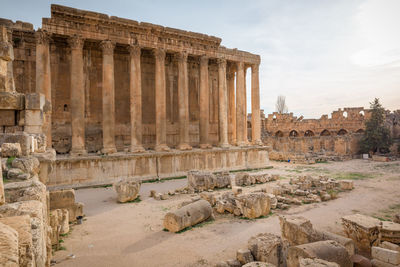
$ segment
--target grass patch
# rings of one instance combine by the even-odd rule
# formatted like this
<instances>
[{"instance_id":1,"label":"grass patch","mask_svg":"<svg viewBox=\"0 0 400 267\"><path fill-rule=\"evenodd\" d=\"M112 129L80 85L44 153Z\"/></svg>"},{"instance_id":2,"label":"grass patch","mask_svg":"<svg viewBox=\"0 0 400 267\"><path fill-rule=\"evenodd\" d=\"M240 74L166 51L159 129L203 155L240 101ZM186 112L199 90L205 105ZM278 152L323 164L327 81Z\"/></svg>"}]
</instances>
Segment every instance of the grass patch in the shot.
<instances>
[{"instance_id":1,"label":"grass patch","mask_svg":"<svg viewBox=\"0 0 400 267\"><path fill-rule=\"evenodd\" d=\"M7 158L7 160L6 164L9 169L10 167L11 169L12 165L13 160L17 157L14 156L12 157Z\"/></svg>"},{"instance_id":2,"label":"grass patch","mask_svg":"<svg viewBox=\"0 0 400 267\"><path fill-rule=\"evenodd\" d=\"M93 186L93 188L108 188L114 186L111 184L104 184L106 185L101 185Z\"/></svg>"},{"instance_id":3,"label":"grass patch","mask_svg":"<svg viewBox=\"0 0 400 267\"><path fill-rule=\"evenodd\" d=\"M193 226L190 226L183 229L175 233L178 234L191 230L195 228L201 228L214 222L215 220L213 219L209 219L211 220L204 221L200 223ZM164 228L163 231L168 231L168 230Z\"/></svg>"},{"instance_id":4,"label":"grass patch","mask_svg":"<svg viewBox=\"0 0 400 267\"><path fill-rule=\"evenodd\" d=\"M57 249L60 250L67 250L66 247L62 246L61 246Z\"/></svg>"},{"instance_id":5,"label":"grass patch","mask_svg":"<svg viewBox=\"0 0 400 267\"><path fill-rule=\"evenodd\" d=\"M315 163L330 163L326 160L316 160Z\"/></svg>"},{"instance_id":6,"label":"grass patch","mask_svg":"<svg viewBox=\"0 0 400 267\"><path fill-rule=\"evenodd\" d=\"M342 180L342 179L351 180L361 180L371 178L373 177L369 174L360 173L356 172L350 172L348 173L341 173L335 174L335 179Z\"/></svg>"},{"instance_id":7,"label":"grass patch","mask_svg":"<svg viewBox=\"0 0 400 267\"><path fill-rule=\"evenodd\" d=\"M141 196L137 197L136 199L122 203L118 203L120 204L133 203L138 203L142 201L140 197Z\"/></svg>"},{"instance_id":8,"label":"grass patch","mask_svg":"<svg viewBox=\"0 0 400 267\"><path fill-rule=\"evenodd\" d=\"M373 215L372 217L373 217L381 221L390 221L390 218L385 218Z\"/></svg>"},{"instance_id":9,"label":"grass patch","mask_svg":"<svg viewBox=\"0 0 400 267\"><path fill-rule=\"evenodd\" d=\"M332 200L337 198L339 193L339 192L338 190L330 189L331 190L327 190L327 192L331 197Z\"/></svg>"}]
</instances>

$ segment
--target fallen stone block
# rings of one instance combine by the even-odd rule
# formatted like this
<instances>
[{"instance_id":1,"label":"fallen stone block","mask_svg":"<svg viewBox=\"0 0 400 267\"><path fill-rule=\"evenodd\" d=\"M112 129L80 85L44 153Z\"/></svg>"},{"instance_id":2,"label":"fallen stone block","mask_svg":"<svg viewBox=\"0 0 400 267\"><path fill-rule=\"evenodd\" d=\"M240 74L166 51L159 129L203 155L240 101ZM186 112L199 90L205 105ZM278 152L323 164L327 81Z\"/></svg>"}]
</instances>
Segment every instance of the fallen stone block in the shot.
<instances>
[{"instance_id":1,"label":"fallen stone block","mask_svg":"<svg viewBox=\"0 0 400 267\"><path fill-rule=\"evenodd\" d=\"M12 167L15 168L21 169L24 173L28 173L32 175L37 175L39 171L39 164L40 166L39 160L35 157L31 156L29 157L25 157L17 158L12 161Z\"/></svg>"},{"instance_id":2,"label":"fallen stone block","mask_svg":"<svg viewBox=\"0 0 400 267\"><path fill-rule=\"evenodd\" d=\"M187 176L188 182L188 188L189 190L193 190L199 192L206 191L211 189L212 190L215 188L222 188L226 187L231 184L230 183L230 178L224 174L216 175L208 172L190 171L189 171Z\"/></svg>"},{"instance_id":3,"label":"fallen stone block","mask_svg":"<svg viewBox=\"0 0 400 267\"><path fill-rule=\"evenodd\" d=\"M321 241L290 247L288 251L287 264L288 267L296 267L300 266L300 260L303 258L309 258L313 259L318 258L330 262L334 262L338 264L342 267L352 267L352 263L349 255L346 249L341 245L335 241L329 240L327 241Z\"/></svg>"},{"instance_id":4,"label":"fallen stone block","mask_svg":"<svg viewBox=\"0 0 400 267\"><path fill-rule=\"evenodd\" d=\"M301 260L300 258L299 265L301 267L340 267L337 263L333 262L329 262L321 259L316 258L312 259L308 258L302 258Z\"/></svg>"},{"instance_id":5,"label":"fallen stone block","mask_svg":"<svg viewBox=\"0 0 400 267\"><path fill-rule=\"evenodd\" d=\"M120 180L114 184L114 188L117 193L117 200L119 203L123 203L135 200L139 195L140 188L141 184L140 180L132 179L122 179Z\"/></svg>"},{"instance_id":6,"label":"fallen stone block","mask_svg":"<svg viewBox=\"0 0 400 267\"><path fill-rule=\"evenodd\" d=\"M345 234L355 242L356 247L365 252L370 253L372 246L376 246L380 243L379 236L379 229L381 222L377 219L367 216L359 214L353 214L355 215L350 215L342 217L342 223L344 230Z\"/></svg>"},{"instance_id":7,"label":"fallen stone block","mask_svg":"<svg viewBox=\"0 0 400 267\"><path fill-rule=\"evenodd\" d=\"M66 190L61 190L51 191L50 194L50 208L51 210L58 209L66 209L68 210L69 218L69 222L74 222L78 216L84 216L83 209L84 206L83 203L77 202L75 202L75 191L72 189L68 189Z\"/></svg>"},{"instance_id":8,"label":"fallen stone block","mask_svg":"<svg viewBox=\"0 0 400 267\"><path fill-rule=\"evenodd\" d=\"M400 246L396 244L394 244L390 242L385 241L383 242L379 245L379 247L387 249L396 251L400 252Z\"/></svg>"},{"instance_id":9,"label":"fallen stone block","mask_svg":"<svg viewBox=\"0 0 400 267\"><path fill-rule=\"evenodd\" d=\"M47 220L43 214L43 205L41 202L34 200L30 200L28 201L24 201L7 204L0 207L0 217L4 217L19 216L28 215L30 218L32 238L34 258L35 258L35 266L44 266L47 261L47 226L46 222Z\"/></svg>"},{"instance_id":10,"label":"fallen stone block","mask_svg":"<svg viewBox=\"0 0 400 267\"><path fill-rule=\"evenodd\" d=\"M374 246L371 250L371 254L372 258L388 263L395 265L399 265L400 263L400 252L384 248Z\"/></svg>"},{"instance_id":11,"label":"fallen stone block","mask_svg":"<svg viewBox=\"0 0 400 267\"><path fill-rule=\"evenodd\" d=\"M241 267L276 267L276 266L270 263L262 262L256 261L258 262L251 262L244 265Z\"/></svg>"},{"instance_id":12,"label":"fallen stone block","mask_svg":"<svg viewBox=\"0 0 400 267\"><path fill-rule=\"evenodd\" d=\"M280 186L276 185L267 185L266 188L266 193L272 194L276 196L282 195L283 191L282 193L282 188Z\"/></svg>"},{"instance_id":13,"label":"fallen stone block","mask_svg":"<svg viewBox=\"0 0 400 267\"><path fill-rule=\"evenodd\" d=\"M318 241L329 240L333 240L345 247L349 254L351 256L355 254L355 245L353 240L349 238L339 235L327 231L321 230L314 229L316 230L314 230L316 234L315 236L320 240Z\"/></svg>"},{"instance_id":14,"label":"fallen stone block","mask_svg":"<svg viewBox=\"0 0 400 267\"><path fill-rule=\"evenodd\" d=\"M19 251L18 236L18 232L11 227L0 222L0 266L15 267L19 267Z\"/></svg>"},{"instance_id":15,"label":"fallen stone block","mask_svg":"<svg viewBox=\"0 0 400 267\"><path fill-rule=\"evenodd\" d=\"M283 238L287 239L290 245L293 246L305 244L321 240L321 238L314 230L310 220L300 216L280 216L279 218L280 222L281 232Z\"/></svg>"},{"instance_id":16,"label":"fallen stone block","mask_svg":"<svg viewBox=\"0 0 400 267\"><path fill-rule=\"evenodd\" d=\"M241 187L237 186L232 186L232 191L235 196L236 196L242 193L243 191L243 189Z\"/></svg>"},{"instance_id":17,"label":"fallen stone block","mask_svg":"<svg viewBox=\"0 0 400 267\"><path fill-rule=\"evenodd\" d=\"M247 218L253 219L256 218L263 216L267 216L269 214L270 210L270 201L268 195L265 193L260 192L256 193L251 193L244 195L239 196L235 198L236 205L240 210L242 215Z\"/></svg>"},{"instance_id":18,"label":"fallen stone block","mask_svg":"<svg viewBox=\"0 0 400 267\"><path fill-rule=\"evenodd\" d=\"M399 267L399 265L395 265L381 261L377 259L372 259L371 261L372 267Z\"/></svg>"},{"instance_id":19,"label":"fallen stone block","mask_svg":"<svg viewBox=\"0 0 400 267\"><path fill-rule=\"evenodd\" d=\"M21 147L19 143L5 143L1 144L1 156L5 158L12 157L19 157L23 154L22 153Z\"/></svg>"},{"instance_id":20,"label":"fallen stone block","mask_svg":"<svg viewBox=\"0 0 400 267\"><path fill-rule=\"evenodd\" d=\"M200 200L182 207L174 212L169 212L165 215L164 222L164 226L168 231L173 232L177 232L186 228L197 224L208 219L212 216L212 208L210 204L205 200Z\"/></svg>"},{"instance_id":21,"label":"fallen stone block","mask_svg":"<svg viewBox=\"0 0 400 267\"><path fill-rule=\"evenodd\" d=\"M254 176L249 174L250 173L243 172L245 173L237 173L235 176L235 182L236 186L248 186L256 183L256 180Z\"/></svg>"},{"instance_id":22,"label":"fallen stone block","mask_svg":"<svg viewBox=\"0 0 400 267\"><path fill-rule=\"evenodd\" d=\"M2 165L0 165L0 206L4 204L5 202L5 196L4 187L3 178Z\"/></svg>"},{"instance_id":23,"label":"fallen stone block","mask_svg":"<svg viewBox=\"0 0 400 267\"><path fill-rule=\"evenodd\" d=\"M0 218L0 222L14 229L18 234L18 242L19 258L19 262L20 266L34 266L35 262L34 259L32 238L30 217L27 214L22 216L14 216L10 217Z\"/></svg>"},{"instance_id":24,"label":"fallen stone block","mask_svg":"<svg viewBox=\"0 0 400 267\"><path fill-rule=\"evenodd\" d=\"M254 261L253 255L249 249L239 249L237 252L237 260L243 265L248 263Z\"/></svg>"},{"instance_id":25,"label":"fallen stone block","mask_svg":"<svg viewBox=\"0 0 400 267\"><path fill-rule=\"evenodd\" d=\"M267 193L268 198L269 196L271 209L276 209L277 207L278 200L277 199L275 195L271 194L269 194Z\"/></svg>"},{"instance_id":26,"label":"fallen stone block","mask_svg":"<svg viewBox=\"0 0 400 267\"><path fill-rule=\"evenodd\" d=\"M340 189L345 190L352 190L354 187L354 182L351 180L339 180L339 185Z\"/></svg>"},{"instance_id":27,"label":"fallen stone block","mask_svg":"<svg viewBox=\"0 0 400 267\"><path fill-rule=\"evenodd\" d=\"M231 186L231 174L227 171L223 171L225 172L220 172L215 174L216 180L216 188L226 188L230 186Z\"/></svg>"},{"instance_id":28,"label":"fallen stone block","mask_svg":"<svg viewBox=\"0 0 400 267\"><path fill-rule=\"evenodd\" d=\"M282 239L278 236L268 233L261 233L249 239L248 244L248 248L251 252L253 256L256 261L267 262L279 266L284 262L284 259L282 251Z\"/></svg>"},{"instance_id":29,"label":"fallen stone block","mask_svg":"<svg viewBox=\"0 0 400 267\"><path fill-rule=\"evenodd\" d=\"M350 258L353 264L353 267L372 267L371 261L367 258L358 254L355 254L350 257L352 258Z\"/></svg>"},{"instance_id":30,"label":"fallen stone block","mask_svg":"<svg viewBox=\"0 0 400 267\"><path fill-rule=\"evenodd\" d=\"M380 232L380 240L382 241L386 241L397 244L400 244L400 224L388 221L383 221L379 230Z\"/></svg>"},{"instance_id":31,"label":"fallen stone block","mask_svg":"<svg viewBox=\"0 0 400 267\"><path fill-rule=\"evenodd\" d=\"M229 267L229 266L226 261L220 261L222 262L218 262L215 266L216 267Z\"/></svg>"},{"instance_id":32,"label":"fallen stone block","mask_svg":"<svg viewBox=\"0 0 400 267\"><path fill-rule=\"evenodd\" d=\"M400 214L396 214L394 217L394 220L392 220L396 223L400 223Z\"/></svg>"}]
</instances>

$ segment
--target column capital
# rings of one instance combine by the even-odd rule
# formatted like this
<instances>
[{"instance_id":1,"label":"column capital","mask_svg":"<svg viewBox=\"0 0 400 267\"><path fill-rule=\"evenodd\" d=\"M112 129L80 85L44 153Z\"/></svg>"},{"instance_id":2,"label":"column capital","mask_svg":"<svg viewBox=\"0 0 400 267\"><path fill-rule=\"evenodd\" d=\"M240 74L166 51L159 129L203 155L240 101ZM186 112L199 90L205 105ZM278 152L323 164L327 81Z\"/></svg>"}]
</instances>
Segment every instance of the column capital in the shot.
<instances>
[{"instance_id":1,"label":"column capital","mask_svg":"<svg viewBox=\"0 0 400 267\"><path fill-rule=\"evenodd\" d=\"M240 69L244 69L244 62L242 61L238 61L237 63L236 61L237 68Z\"/></svg>"},{"instance_id":2,"label":"column capital","mask_svg":"<svg viewBox=\"0 0 400 267\"><path fill-rule=\"evenodd\" d=\"M209 61L209 57L207 55L204 55L200 56L200 64L203 65L208 65Z\"/></svg>"},{"instance_id":3,"label":"column capital","mask_svg":"<svg viewBox=\"0 0 400 267\"><path fill-rule=\"evenodd\" d=\"M217 58L217 62L219 67L226 67L226 64L227 62L225 58Z\"/></svg>"},{"instance_id":4,"label":"column capital","mask_svg":"<svg viewBox=\"0 0 400 267\"><path fill-rule=\"evenodd\" d=\"M133 56L137 57L141 55L141 47L139 45L135 45L134 43L134 45L130 45L128 48L128 52L129 51L131 56Z\"/></svg>"},{"instance_id":5,"label":"column capital","mask_svg":"<svg viewBox=\"0 0 400 267\"><path fill-rule=\"evenodd\" d=\"M78 35L75 35L68 38L68 44L70 45L71 49L82 49L85 41L82 37Z\"/></svg>"},{"instance_id":6,"label":"column capital","mask_svg":"<svg viewBox=\"0 0 400 267\"><path fill-rule=\"evenodd\" d=\"M174 60L178 61L179 62L187 62L188 57L188 53L185 51L179 51L181 52L176 52L178 53L174 54Z\"/></svg>"},{"instance_id":7,"label":"column capital","mask_svg":"<svg viewBox=\"0 0 400 267\"><path fill-rule=\"evenodd\" d=\"M116 43L110 40L105 40L100 43L101 50L102 48L103 54L113 55L111 54L113 54Z\"/></svg>"},{"instance_id":8,"label":"column capital","mask_svg":"<svg viewBox=\"0 0 400 267\"><path fill-rule=\"evenodd\" d=\"M257 64L252 64L251 67L252 73L256 73L257 72L258 74L259 70L259 63Z\"/></svg>"},{"instance_id":9,"label":"column capital","mask_svg":"<svg viewBox=\"0 0 400 267\"><path fill-rule=\"evenodd\" d=\"M37 44L39 44L48 45L51 40L50 34L47 31L40 29L39 30L35 32L35 39Z\"/></svg>"},{"instance_id":10,"label":"column capital","mask_svg":"<svg viewBox=\"0 0 400 267\"><path fill-rule=\"evenodd\" d=\"M165 60L166 53L164 49L160 48L157 48L153 50L153 53L156 58L156 59L161 60Z\"/></svg>"}]
</instances>

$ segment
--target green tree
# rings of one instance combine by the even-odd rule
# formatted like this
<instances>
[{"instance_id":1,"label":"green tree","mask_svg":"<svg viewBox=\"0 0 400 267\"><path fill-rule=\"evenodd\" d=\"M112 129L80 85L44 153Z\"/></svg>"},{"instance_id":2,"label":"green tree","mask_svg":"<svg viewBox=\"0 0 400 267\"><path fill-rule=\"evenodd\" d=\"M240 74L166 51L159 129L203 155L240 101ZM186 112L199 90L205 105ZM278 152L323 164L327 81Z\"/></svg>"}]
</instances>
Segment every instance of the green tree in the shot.
<instances>
[{"instance_id":1,"label":"green tree","mask_svg":"<svg viewBox=\"0 0 400 267\"><path fill-rule=\"evenodd\" d=\"M385 110L379 102L379 98L375 98L373 102L370 103L371 113L371 117L365 123L366 128L363 136L360 142L360 149L362 153L367 153L384 152L389 152L389 149L393 142L390 133L389 129L384 125L385 121Z\"/></svg>"}]
</instances>

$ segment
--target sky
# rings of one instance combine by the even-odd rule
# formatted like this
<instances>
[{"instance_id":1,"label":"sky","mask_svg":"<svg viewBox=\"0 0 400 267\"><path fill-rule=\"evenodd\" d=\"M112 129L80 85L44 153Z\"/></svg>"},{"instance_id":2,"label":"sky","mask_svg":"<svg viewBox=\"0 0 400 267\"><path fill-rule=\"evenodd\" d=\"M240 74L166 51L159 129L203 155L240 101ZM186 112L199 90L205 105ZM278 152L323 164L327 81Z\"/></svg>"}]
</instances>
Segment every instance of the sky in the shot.
<instances>
[{"instance_id":1,"label":"sky","mask_svg":"<svg viewBox=\"0 0 400 267\"><path fill-rule=\"evenodd\" d=\"M369 103L377 96L385 108L392 110L400 109L400 0L254 0L250 1L236 0L204 0L200 1L184 0L147 0L118 0L108 1L100 0L70 1L22 0L1 0L0 17L31 22L35 28L41 27L41 17L50 17L50 4L54 3L160 25L213 35L222 38L221 45L261 55L260 76L260 103L266 114L275 111L275 103L279 94L285 96L288 109L297 116L304 115L305 118L318 118L323 114L329 114L334 110L345 107L369 107ZM248 98L248 111L251 112L250 91L250 71L248 71L247 84Z\"/></svg>"}]
</instances>

